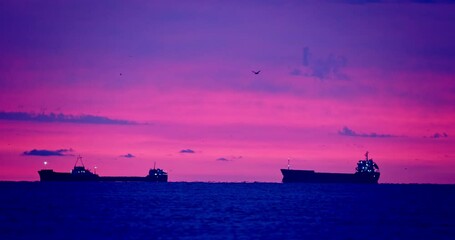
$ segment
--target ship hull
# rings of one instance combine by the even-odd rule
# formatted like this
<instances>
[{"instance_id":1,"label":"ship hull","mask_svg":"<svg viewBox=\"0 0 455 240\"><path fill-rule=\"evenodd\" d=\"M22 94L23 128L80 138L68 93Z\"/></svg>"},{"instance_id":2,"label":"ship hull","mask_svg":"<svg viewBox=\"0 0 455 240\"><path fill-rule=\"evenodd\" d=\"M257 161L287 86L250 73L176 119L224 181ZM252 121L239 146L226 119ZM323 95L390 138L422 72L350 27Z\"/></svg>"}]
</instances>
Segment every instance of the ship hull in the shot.
<instances>
[{"instance_id":1,"label":"ship hull","mask_svg":"<svg viewBox=\"0 0 455 240\"><path fill-rule=\"evenodd\" d=\"M168 180L167 175L157 176L135 177L137 176L99 176L95 174L87 176L79 176L68 173L55 172L52 170L40 170L38 172L40 177L40 181L45 182L68 182L91 181L115 182L123 181L121 182L167 182Z\"/></svg>"},{"instance_id":2,"label":"ship hull","mask_svg":"<svg viewBox=\"0 0 455 240\"><path fill-rule=\"evenodd\" d=\"M310 170L299 170L281 169L283 177L282 182L285 183L347 183L356 183L373 184L377 184L380 176L380 172L362 173L355 173L351 174L345 173L320 173Z\"/></svg>"}]
</instances>

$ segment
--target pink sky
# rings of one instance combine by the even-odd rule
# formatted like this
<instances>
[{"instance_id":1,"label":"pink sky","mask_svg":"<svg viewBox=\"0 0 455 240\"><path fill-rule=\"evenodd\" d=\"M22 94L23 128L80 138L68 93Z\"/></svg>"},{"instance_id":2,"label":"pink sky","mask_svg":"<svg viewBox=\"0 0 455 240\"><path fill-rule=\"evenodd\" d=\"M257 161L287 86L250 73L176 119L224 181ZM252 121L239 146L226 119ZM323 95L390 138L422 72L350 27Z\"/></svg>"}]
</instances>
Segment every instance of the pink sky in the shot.
<instances>
[{"instance_id":1,"label":"pink sky","mask_svg":"<svg viewBox=\"0 0 455 240\"><path fill-rule=\"evenodd\" d=\"M286 167L288 157L294 169L312 169L318 171L353 172L357 162L367 150L381 169L380 183L455 183L455 14L455 4L441 2L431 3L404 2L330 1L320 3L300 1L197 1L193 2L145 1L3 1L0 5L0 115L0 180L38 180L38 171L46 160L55 171L70 171L75 161L75 155L83 155L86 166L103 175L145 175L153 164L168 171L170 181L281 181L280 168ZM72 149L61 156L39 156L22 154L33 149L55 151L62 149ZM195 153L180 153L185 149L191 149ZM255 76L251 70L262 70ZM127 154L135 156L130 158L122 157ZM53 114L64 116L57 119Z\"/></svg>"}]
</instances>

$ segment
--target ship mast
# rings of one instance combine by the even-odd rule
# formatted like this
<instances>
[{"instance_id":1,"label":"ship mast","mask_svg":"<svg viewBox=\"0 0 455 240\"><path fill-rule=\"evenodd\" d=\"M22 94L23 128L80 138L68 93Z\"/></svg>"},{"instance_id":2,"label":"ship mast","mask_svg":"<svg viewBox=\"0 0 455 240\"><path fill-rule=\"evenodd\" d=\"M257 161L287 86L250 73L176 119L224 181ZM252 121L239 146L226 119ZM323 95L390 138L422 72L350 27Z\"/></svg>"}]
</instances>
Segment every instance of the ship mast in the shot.
<instances>
[{"instance_id":1,"label":"ship mast","mask_svg":"<svg viewBox=\"0 0 455 240\"><path fill-rule=\"evenodd\" d=\"M75 163L74 167L76 167L78 162L80 161L82 166L85 167L83 163L81 155L78 155L77 159Z\"/></svg>"}]
</instances>

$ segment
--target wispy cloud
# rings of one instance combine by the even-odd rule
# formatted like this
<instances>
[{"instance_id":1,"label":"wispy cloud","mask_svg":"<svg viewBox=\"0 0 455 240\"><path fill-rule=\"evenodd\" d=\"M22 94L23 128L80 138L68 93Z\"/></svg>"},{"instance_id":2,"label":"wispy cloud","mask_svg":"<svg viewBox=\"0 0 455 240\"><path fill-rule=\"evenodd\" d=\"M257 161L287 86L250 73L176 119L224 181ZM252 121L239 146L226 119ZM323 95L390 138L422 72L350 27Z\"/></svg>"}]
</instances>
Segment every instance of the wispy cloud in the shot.
<instances>
[{"instance_id":1,"label":"wispy cloud","mask_svg":"<svg viewBox=\"0 0 455 240\"><path fill-rule=\"evenodd\" d=\"M309 62L310 56L309 47L304 47L303 50L303 55L302 62L303 66L309 66Z\"/></svg>"},{"instance_id":2,"label":"wispy cloud","mask_svg":"<svg viewBox=\"0 0 455 240\"><path fill-rule=\"evenodd\" d=\"M72 149L68 149L50 150L42 150L34 149L30 151L25 151L21 154L23 155L30 156L72 156L72 154L67 154L73 151Z\"/></svg>"},{"instance_id":3,"label":"wispy cloud","mask_svg":"<svg viewBox=\"0 0 455 240\"><path fill-rule=\"evenodd\" d=\"M396 137L393 135L389 134L371 133L358 133L351 129L345 126L342 130L338 131L338 134L343 136L360 137L364 137L379 138Z\"/></svg>"},{"instance_id":4,"label":"wispy cloud","mask_svg":"<svg viewBox=\"0 0 455 240\"><path fill-rule=\"evenodd\" d=\"M341 70L347 65L347 59L345 56L330 54L326 57L320 57L314 58L311 52L309 47L304 47L302 57L302 64L307 70L303 75L317 78L322 80L329 79L346 80L350 78ZM301 75L301 71L298 69L294 69L291 73L291 75Z\"/></svg>"},{"instance_id":5,"label":"wispy cloud","mask_svg":"<svg viewBox=\"0 0 455 240\"><path fill-rule=\"evenodd\" d=\"M434 139L441 138L447 138L448 136L448 134L444 132L442 133L436 133L430 136L424 136L430 138L436 138Z\"/></svg>"},{"instance_id":6,"label":"wispy cloud","mask_svg":"<svg viewBox=\"0 0 455 240\"><path fill-rule=\"evenodd\" d=\"M124 155L119 156L121 157L128 158L133 158L136 156L132 155L134 154L128 153Z\"/></svg>"},{"instance_id":7,"label":"wispy cloud","mask_svg":"<svg viewBox=\"0 0 455 240\"><path fill-rule=\"evenodd\" d=\"M314 63L310 64L311 70L310 76L316 77L320 79L337 79L344 80L348 79L347 75L343 74L341 69L345 67L347 63L347 59L343 56L336 56L331 53L328 57L321 59L316 60Z\"/></svg>"},{"instance_id":8,"label":"wispy cloud","mask_svg":"<svg viewBox=\"0 0 455 240\"><path fill-rule=\"evenodd\" d=\"M133 125L138 123L126 120L112 119L103 116L87 115L81 115L77 116L73 115L67 115L60 113L47 113L49 114L42 113L38 114L23 112L8 112L0 111L0 120L22 121L45 122L64 122L68 123L89 124L102 124L125 125Z\"/></svg>"},{"instance_id":9,"label":"wispy cloud","mask_svg":"<svg viewBox=\"0 0 455 240\"><path fill-rule=\"evenodd\" d=\"M195 151L191 149L184 149L180 150L180 153L195 153Z\"/></svg>"},{"instance_id":10,"label":"wispy cloud","mask_svg":"<svg viewBox=\"0 0 455 240\"><path fill-rule=\"evenodd\" d=\"M300 69L296 68L294 69L289 73L294 76L298 76L302 75L302 73Z\"/></svg>"},{"instance_id":11,"label":"wispy cloud","mask_svg":"<svg viewBox=\"0 0 455 240\"><path fill-rule=\"evenodd\" d=\"M215 159L218 161L232 161L237 160L242 158L242 156L233 156L228 158L226 157L222 157Z\"/></svg>"}]
</instances>

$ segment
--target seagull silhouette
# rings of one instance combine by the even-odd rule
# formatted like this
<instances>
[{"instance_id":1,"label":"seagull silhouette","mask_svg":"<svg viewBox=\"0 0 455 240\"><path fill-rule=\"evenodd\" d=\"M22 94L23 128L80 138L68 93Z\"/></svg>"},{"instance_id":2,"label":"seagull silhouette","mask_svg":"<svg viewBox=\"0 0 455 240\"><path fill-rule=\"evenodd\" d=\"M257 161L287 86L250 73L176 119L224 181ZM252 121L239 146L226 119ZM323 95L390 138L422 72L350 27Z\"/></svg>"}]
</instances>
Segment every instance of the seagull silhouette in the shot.
<instances>
[{"instance_id":1,"label":"seagull silhouette","mask_svg":"<svg viewBox=\"0 0 455 240\"><path fill-rule=\"evenodd\" d=\"M258 71L252 71L253 73L257 75L258 74L262 71L260 70Z\"/></svg>"}]
</instances>

